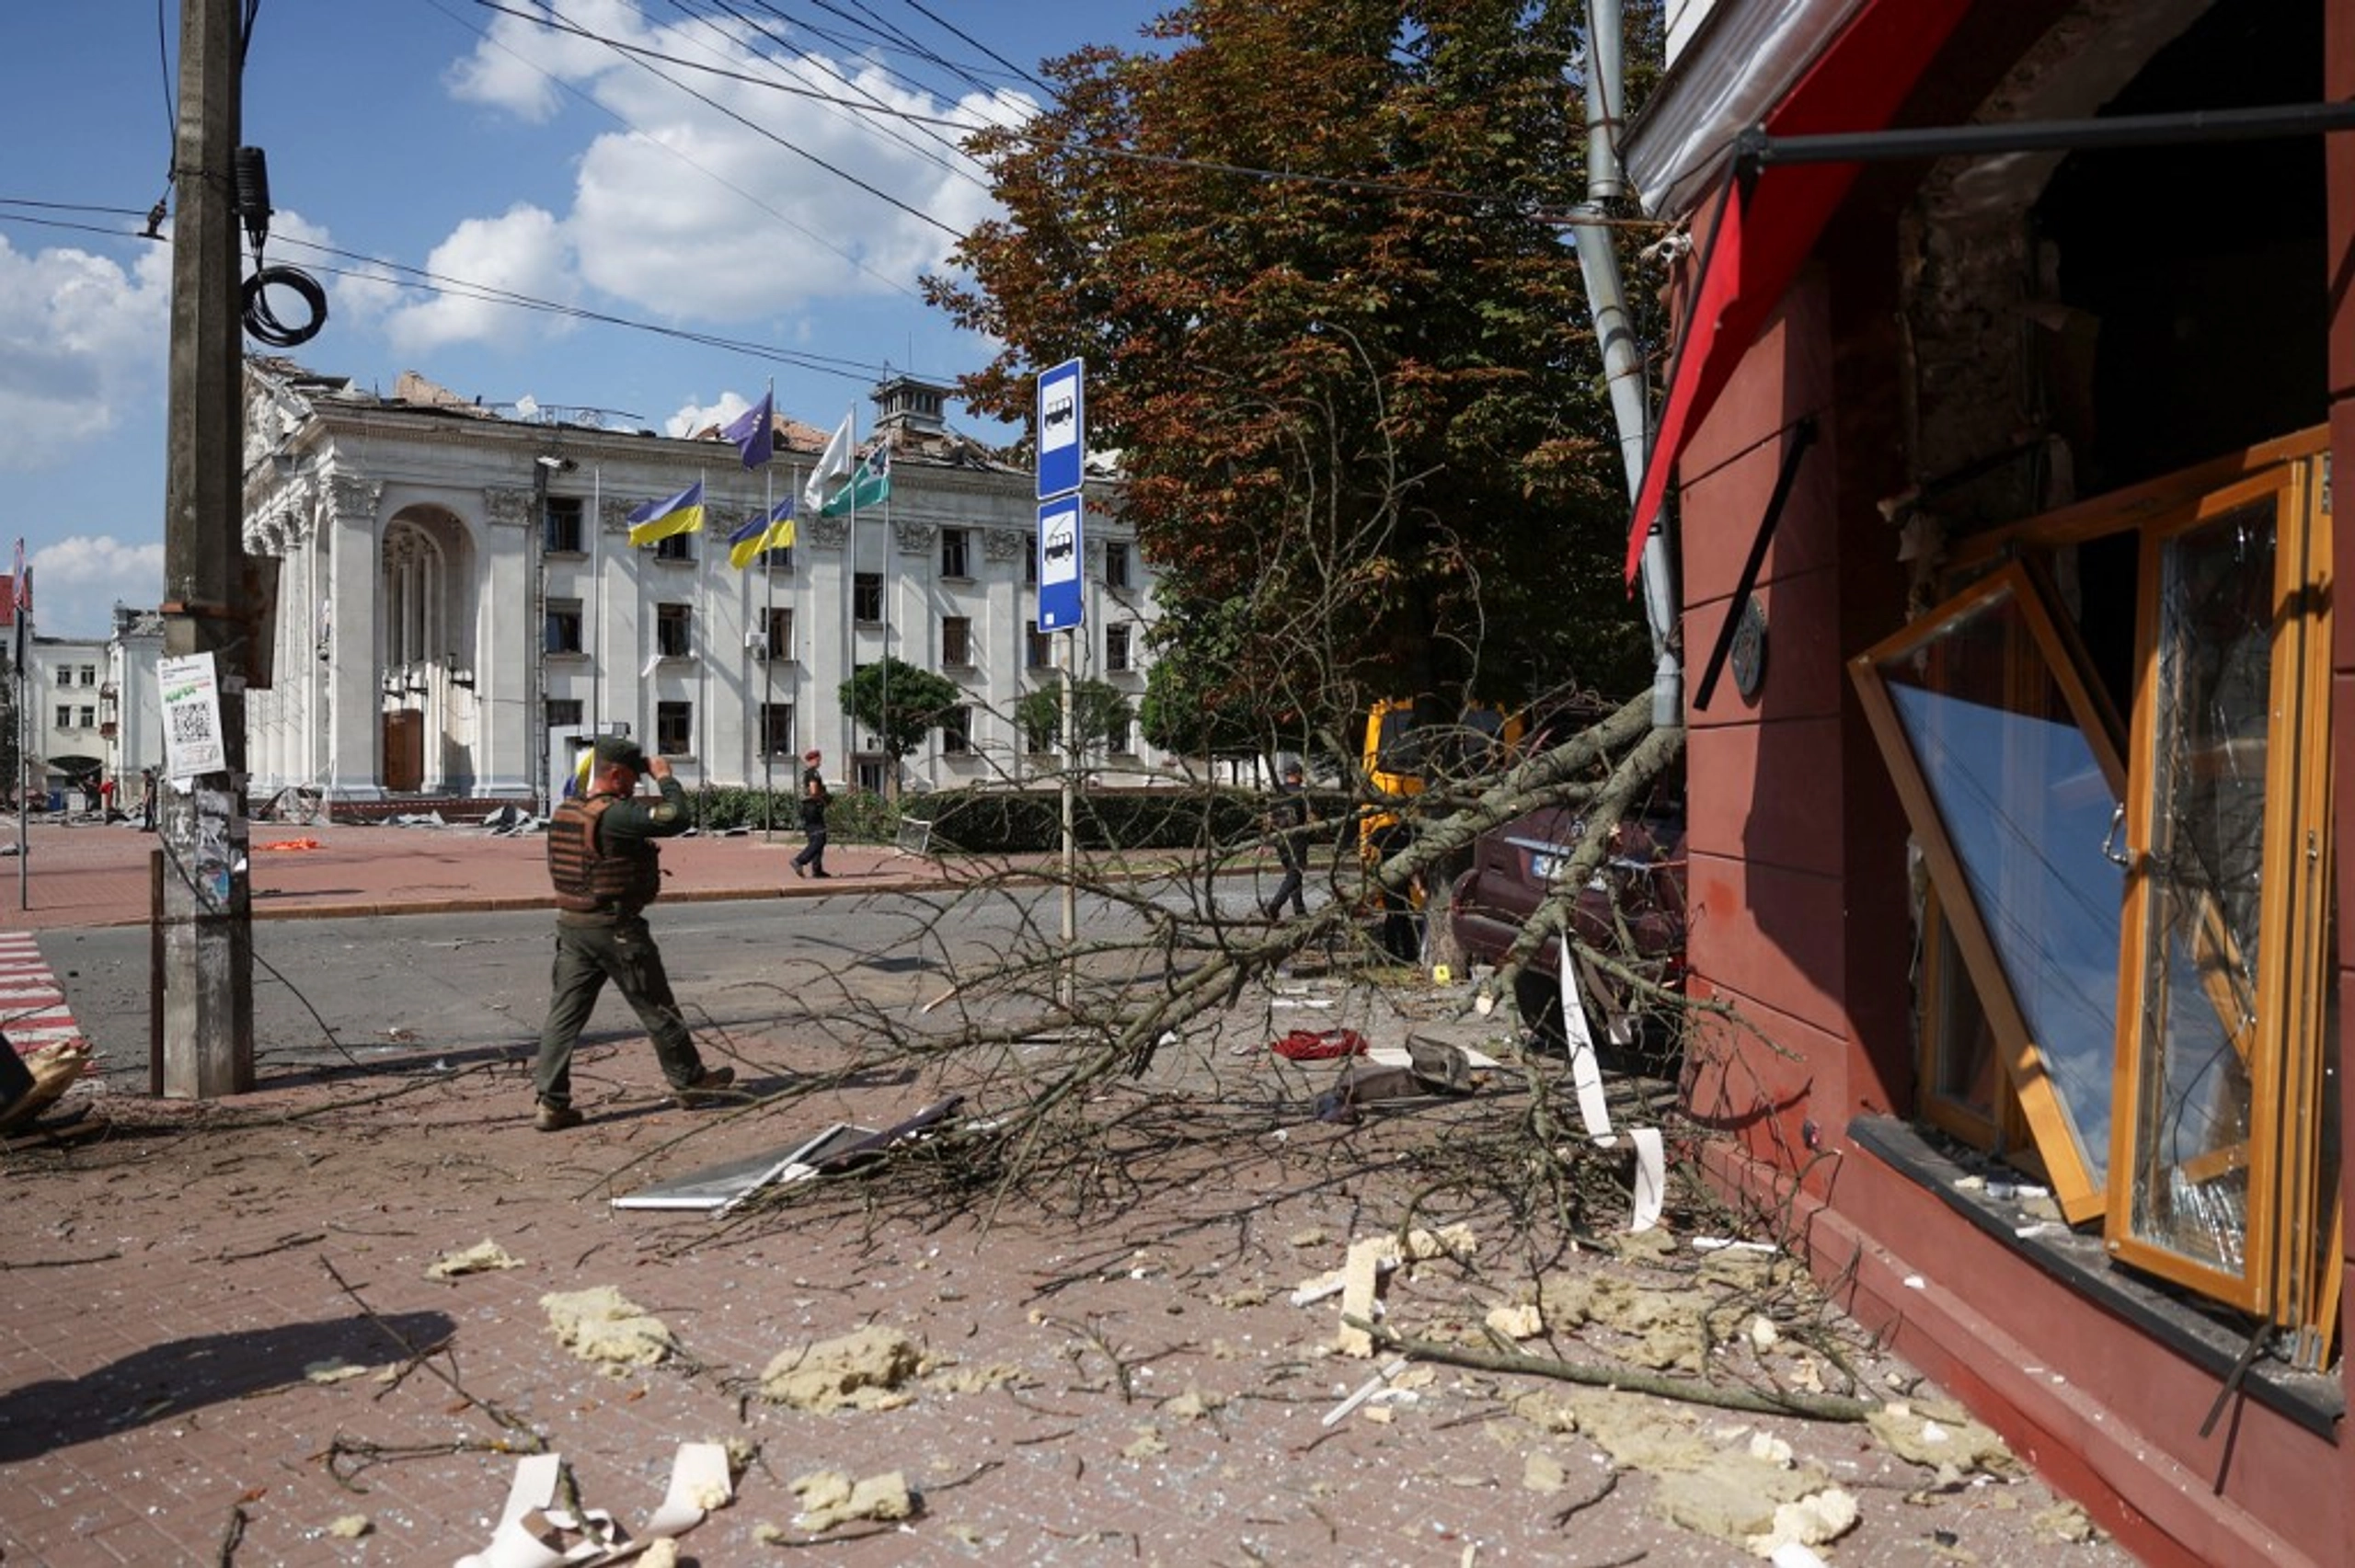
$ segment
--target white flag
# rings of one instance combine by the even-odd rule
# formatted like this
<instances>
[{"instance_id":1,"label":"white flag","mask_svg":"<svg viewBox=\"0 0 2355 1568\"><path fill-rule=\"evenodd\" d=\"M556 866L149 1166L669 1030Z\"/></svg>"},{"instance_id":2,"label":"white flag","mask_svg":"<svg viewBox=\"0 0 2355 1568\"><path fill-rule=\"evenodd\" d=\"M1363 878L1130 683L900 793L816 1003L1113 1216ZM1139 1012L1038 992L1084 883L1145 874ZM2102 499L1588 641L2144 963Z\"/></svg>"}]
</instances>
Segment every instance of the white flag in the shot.
<instances>
[{"instance_id":1,"label":"white flag","mask_svg":"<svg viewBox=\"0 0 2355 1568\"><path fill-rule=\"evenodd\" d=\"M827 488L833 480L849 474L852 469L851 452L854 431L854 412L845 414L844 419L830 439L803 491L803 502L811 509L821 509L827 498Z\"/></svg>"}]
</instances>

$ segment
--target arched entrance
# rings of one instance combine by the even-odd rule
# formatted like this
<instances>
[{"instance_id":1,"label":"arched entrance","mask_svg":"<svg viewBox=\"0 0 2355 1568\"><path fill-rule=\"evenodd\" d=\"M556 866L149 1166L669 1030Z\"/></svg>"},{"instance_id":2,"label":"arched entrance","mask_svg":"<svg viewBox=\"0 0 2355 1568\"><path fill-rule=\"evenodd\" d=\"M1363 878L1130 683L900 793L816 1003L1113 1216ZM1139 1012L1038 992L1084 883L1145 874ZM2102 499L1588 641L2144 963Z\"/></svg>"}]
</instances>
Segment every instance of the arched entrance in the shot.
<instances>
[{"instance_id":1,"label":"arched entrance","mask_svg":"<svg viewBox=\"0 0 2355 1568\"><path fill-rule=\"evenodd\" d=\"M389 794L435 793L471 786L473 743L471 712L459 714L457 676L474 668L476 637L475 551L469 532L460 520L440 508L421 507L403 510L386 525L381 553L381 596L376 658L381 700L382 787Z\"/></svg>"}]
</instances>

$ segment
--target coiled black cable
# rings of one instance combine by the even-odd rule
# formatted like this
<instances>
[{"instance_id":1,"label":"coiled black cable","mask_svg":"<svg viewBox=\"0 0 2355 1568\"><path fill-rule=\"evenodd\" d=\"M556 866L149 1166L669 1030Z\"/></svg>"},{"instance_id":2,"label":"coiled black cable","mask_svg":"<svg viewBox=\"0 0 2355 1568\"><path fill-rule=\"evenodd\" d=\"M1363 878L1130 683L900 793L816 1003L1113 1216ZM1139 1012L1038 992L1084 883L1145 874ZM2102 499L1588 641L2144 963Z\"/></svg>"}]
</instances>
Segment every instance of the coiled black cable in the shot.
<instances>
[{"instance_id":1,"label":"coiled black cable","mask_svg":"<svg viewBox=\"0 0 2355 1568\"><path fill-rule=\"evenodd\" d=\"M255 270L244 284L242 298L244 325L248 336L277 349L297 346L311 339L323 328L328 312L324 290L311 276L294 268L262 264L271 212L265 154L259 147L238 147L234 158L235 200L253 253ZM306 322L292 325L281 320L270 308L266 291L275 285L293 289L307 306L311 315Z\"/></svg>"},{"instance_id":2,"label":"coiled black cable","mask_svg":"<svg viewBox=\"0 0 2355 1568\"><path fill-rule=\"evenodd\" d=\"M259 268L245 280L242 297L245 331L258 341L273 347L289 348L309 341L324 327L327 314L327 296L321 285L302 270L282 265ZM292 325L281 321L271 310L264 291L274 285L292 288L311 311L308 321Z\"/></svg>"}]
</instances>

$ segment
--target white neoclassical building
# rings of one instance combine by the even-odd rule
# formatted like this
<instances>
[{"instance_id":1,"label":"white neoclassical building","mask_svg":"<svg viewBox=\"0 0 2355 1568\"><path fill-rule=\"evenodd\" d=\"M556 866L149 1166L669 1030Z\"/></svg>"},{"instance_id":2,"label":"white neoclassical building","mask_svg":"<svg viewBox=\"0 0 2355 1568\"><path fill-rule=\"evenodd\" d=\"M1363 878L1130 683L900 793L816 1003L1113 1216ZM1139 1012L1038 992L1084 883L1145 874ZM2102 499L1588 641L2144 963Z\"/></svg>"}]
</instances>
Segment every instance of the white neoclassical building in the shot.
<instances>
[{"instance_id":1,"label":"white neoclassical building","mask_svg":"<svg viewBox=\"0 0 2355 1568\"><path fill-rule=\"evenodd\" d=\"M944 388L902 377L879 386L859 445L889 444L890 498L852 515L799 517L795 545L739 569L728 561L728 534L800 487L828 432L780 418L773 463L752 472L716 430L685 440L608 428L586 411L489 408L407 374L388 397L275 358L248 361L245 549L277 563L270 684L247 699L247 761L255 797L294 787L350 802L436 798L546 803L581 736L623 731L670 760L684 784L791 786L803 750L821 749L829 779L879 789L886 762L872 737L855 730L837 695L851 670L885 656L948 676L971 701L904 765L902 786L921 789L1034 779L1056 766L1044 736L1017 721L1024 697L1056 684L1065 634L1036 632L1035 481L944 425ZM1143 696L1152 572L1090 480L1083 628L1071 635L1076 674ZM639 548L628 544L628 513L701 481L706 511L704 530ZM1088 753L1098 784L1151 781L1169 760L1146 751L1132 722L1127 734L1093 737Z\"/></svg>"}]
</instances>

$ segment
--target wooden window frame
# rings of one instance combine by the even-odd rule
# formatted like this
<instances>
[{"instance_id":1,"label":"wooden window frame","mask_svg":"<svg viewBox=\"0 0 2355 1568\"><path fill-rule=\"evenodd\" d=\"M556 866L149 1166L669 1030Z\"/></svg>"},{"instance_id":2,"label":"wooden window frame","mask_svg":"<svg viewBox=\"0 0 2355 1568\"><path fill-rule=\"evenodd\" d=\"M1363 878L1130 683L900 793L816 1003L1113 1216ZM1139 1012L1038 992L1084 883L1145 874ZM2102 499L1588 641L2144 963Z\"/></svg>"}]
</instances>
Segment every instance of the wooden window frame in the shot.
<instances>
[{"instance_id":1,"label":"wooden window frame","mask_svg":"<svg viewBox=\"0 0 2355 1568\"><path fill-rule=\"evenodd\" d=\"M1931 876L1923 910L1920 1116L1959 1138L2046 1175L2073 1225L2098 1218L2113 1259L2280 1326L2300 1368L2326 1366L2335 1347L2345 1226L2335 1151L2323 1148L2320 1102L2337 1070L2328 431L2318 427L2103 498L1958 541L1949 579L1970 583L1952 600L1850 662L1861 705L1886 758ZM2072 1160L2040 1096L2038 1059L1893 704L1873 672L2008 592L2089 747L2120 776L2117 862L2123 869L2105 1182L2091 1190ZM2194 956L2155 961L2177 1004L2204 992L2225 1026L2208 1030L2247 1061L2246 1142L2213 1153L2248 1173L2235 1272L2137 1233L2136 1196L2198 1162L2180 1151L2142 1167L2153 1006L2154 834L2162 824L2159 791L2186 766L2181 737L2160 735L2161 589L2170 542L2260 506L2270 506L2275 535L2260 817L2254 956L2240 952L2224 914L2175 907L2175 940ZM2039 564L2077 544L2130 533L2140 543L2131 715L2115 719ZM1942 933L1947 932L2003 1051L2005 1084L1993 1114L1945 1094ZM2014 1118L2026 1124L2029 1143L2015 1148Z\"/></svg>"}]
</instances>

